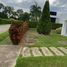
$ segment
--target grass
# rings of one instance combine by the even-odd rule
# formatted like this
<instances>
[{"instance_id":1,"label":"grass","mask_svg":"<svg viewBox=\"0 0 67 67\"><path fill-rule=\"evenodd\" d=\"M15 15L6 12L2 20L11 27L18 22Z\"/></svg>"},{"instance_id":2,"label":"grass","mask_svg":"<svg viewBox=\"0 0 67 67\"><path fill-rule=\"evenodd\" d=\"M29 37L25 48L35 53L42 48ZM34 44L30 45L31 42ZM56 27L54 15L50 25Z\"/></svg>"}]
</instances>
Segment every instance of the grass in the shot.
<instances>
[{"instance_id":1,"label":"grass","mask_svg":"<svg viewBox=\"0 0 67 67\"><path fill-rule=\"evenodd\" d=\"M0 45L2 45L6 44L6 45L10 43L11 43L9 38L9 34L7 30L6 32L0 34Z\"/></svg>"},{"instance_id":2,"label":"grass","mask_svg":"<svg viewBox=\"0 0 67 67\"><path fill-rule=\"evenodd\" d=\"M8 37L4 39L4 40L0 42L1 45L8 45L12 44L10 39L9 36Z\"/></svg>"},{"instance_id":3,"label":"grass","mask_svg":"<svg viewBox=\"0 0 67 67\"><path fill-rule=\"evenodd\" d=\"M46 36L41 34L41 35L36 32L35 29L29 31L32 33L34 34L32 34L34 38L35 38L37 42L35 42L35 44L31 46L27 46L30 47L51 47L51 46L55 47L59 47L64 46L62 47L67 47L67 44L58 43L60 42L58 41L63 41L67 42L67 37L63 36L62 36L59 34L53 33L50 35L46 35Z\"/></svg>"},{"instance_id":4,"label":"grass","mask_svg":"<svg viewBox=\"0 0 67 67\"><path fill-rule=\"evenodd\" d=\"M50 57L52 56L48 57L49 56L45 57L47 56L39 57L27 57L23 58L22 56L19 56L16 62L16 66L14 67L67 67L67 56L62 56L64 57L58 56L54 56ZM27 46L30 47L53 47L51 46L56 47L63 47L61 46L66 47L67 47L67 44L63 44L58 42L59 41L67 41L67 37L65 37L55 33L53 33L50 35L46 35L46 36L41 34L41 35L37 33L35 29L30 29L30 34L31 34L33 38L35 38L37 42L35 42L35 44L31 46Z\"/></svg>"},{"instance_id":5,"label":"grass","mask_svg":"<svg viewBox=\"0 0 67 67\"><path fill-rule=\"evenodd\" d=\"M21 56L17 59L17 63L15 67L67 67L67 56L63 57L55 57L57 56L53 57L34 57L22 58Z\"/></svg>"}]
</instances>

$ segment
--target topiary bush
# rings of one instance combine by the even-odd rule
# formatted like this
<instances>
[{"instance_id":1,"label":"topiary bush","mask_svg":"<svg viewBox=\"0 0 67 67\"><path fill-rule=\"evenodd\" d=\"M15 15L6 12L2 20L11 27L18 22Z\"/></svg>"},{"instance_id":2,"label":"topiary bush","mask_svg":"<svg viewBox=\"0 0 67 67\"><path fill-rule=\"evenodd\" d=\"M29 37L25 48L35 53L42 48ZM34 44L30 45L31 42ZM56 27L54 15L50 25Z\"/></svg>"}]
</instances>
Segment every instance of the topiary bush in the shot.
<instances>
[{"instance_id":1,"label":"topiary bush","mask_svg":"<svg viewBox=\"0 0 67 67\"><path fill-rule=\"evenodd\" d=\"M51 21L50 14L49 5L49 1L47 0L44 6L41 18L38 24L37 29L38 33L46 35L50 34L52 26Z\"/></svg>"},{"instance_id":2,"label":"topiary bush","mask_svg":"<svg viewBox=\"0 0 67 67\"><path fill-rule=\"evenodd\" d=\"M12 21L12 23L9 29L10 38L12 42L14 45L18 45L23 37L25 33L28 29L28 24L25 24L28 22L16 21Z\"/></svg>"}]
</instances>

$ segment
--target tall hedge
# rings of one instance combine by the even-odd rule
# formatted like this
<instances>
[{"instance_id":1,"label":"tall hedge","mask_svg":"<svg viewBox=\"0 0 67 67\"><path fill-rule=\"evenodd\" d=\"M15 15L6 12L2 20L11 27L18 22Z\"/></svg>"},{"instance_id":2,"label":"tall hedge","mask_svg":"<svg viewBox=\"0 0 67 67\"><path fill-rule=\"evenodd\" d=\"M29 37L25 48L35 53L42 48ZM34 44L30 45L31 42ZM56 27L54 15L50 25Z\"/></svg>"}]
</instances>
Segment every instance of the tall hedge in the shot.
<instances>
[{"instance_id":1,"label":"tall hedge","mask_svg":"<svg viewBox=\"0 0 67 67\"><path fill-rule=\"evenodd\" d=\"M49 7L50 9L49 2L48 0L45 2L45 3L42 14L41 18L38 24L37 29L38 33L46 35L50 34L51 30L51 25L52 27L50 16L50 11Z\"/></svg>"}]
</instances>

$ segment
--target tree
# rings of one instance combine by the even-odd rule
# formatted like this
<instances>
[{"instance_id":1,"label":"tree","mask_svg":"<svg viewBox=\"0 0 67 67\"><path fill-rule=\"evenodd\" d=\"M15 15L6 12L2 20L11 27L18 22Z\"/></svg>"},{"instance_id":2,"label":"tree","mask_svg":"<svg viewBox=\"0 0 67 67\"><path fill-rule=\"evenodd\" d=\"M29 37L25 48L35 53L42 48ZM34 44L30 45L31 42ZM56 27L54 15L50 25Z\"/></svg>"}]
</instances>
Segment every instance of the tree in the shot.
<instances>
[{"instance_id":1,"label":"tree","mask_svg":"<svg viewBox=\"0 0 67 67\"><path fill-rule=\"evenodd\" d=\"M0 4L0 9L3 8L4 10L4 6L1 2Z\"/></svg>"},{"instance_id":2,"label":"tree","mask_svg":"<svg viewBox=\"0 0 67 67\"><path fill-rule=\"evenodd\" d=\"M3 19L7 19L9 17L7 15L2 12L0 12L0 18Z\"/></svg>"},{"instance_id":3,"label":"tree","mask_svg":"<svg viewBox=\"0 0 67 67\"><path fill-rule=\"evenodd\" d=\"M19 20L27 21L26 20L28 21L30 16L26 11L25 13L20 15Z\"/></svg>"},{"instance_id":4,"label":"tree","mask_svg":"<svg viewBox=\"0 0 67 67\"><path fill-rule=\"evenodd\" d=\"M49 2L48 0L45 2L45 3L42 14L40 21L39 21L37 29L38 33L47 35L50 34L51 30L51 24L50 15Z\"/></svg>"},{"instance_id":5,"label":"tree","mask_svg":"<svg viewBox=\"0 0 67 67\"><path fill-rule=\"evenodd\" d=\"M6 6L4 9L3 13L6 14L7 14L8 17L12 16L14 8L9 6Z\"/></svg>"},{"instance_id":6,"label":"tree","mask_svg":"<svg viewBox=\"0 0 67 67\"><path fill-rule=\"evenodd\" d=\"M13 11L13 12L10 18L17 19L18 19L18 15L16 11Z\"/></svg>"},{"instance_id":7,"label":"tree","mask_svg":"<svg viewBox=\"0 0 67 67\"><path fill-rule=\"evenodd\" d=\"M32 18L36 21L38 21L38 17L39 19L41 15L41 7L37 5L36 1L35 4L31 6L30 13Z\"/></svg>"},{"instance_id":8,"label":"tree","mask_svg":"<svg viewBox=\"0 0 67 67\"><path fill-rule=\"evenodd\" d=\"M17 12L19 15L23 14L23 10L22 9L18 9Z\"/></svg>"}]
</instances>

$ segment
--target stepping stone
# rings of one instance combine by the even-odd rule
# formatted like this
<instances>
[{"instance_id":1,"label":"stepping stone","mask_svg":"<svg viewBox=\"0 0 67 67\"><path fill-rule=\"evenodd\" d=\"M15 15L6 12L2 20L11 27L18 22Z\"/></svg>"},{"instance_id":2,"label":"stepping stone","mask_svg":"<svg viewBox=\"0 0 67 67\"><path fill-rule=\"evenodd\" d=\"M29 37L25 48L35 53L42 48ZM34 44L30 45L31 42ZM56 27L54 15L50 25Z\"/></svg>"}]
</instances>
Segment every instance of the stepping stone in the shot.
<instances>
[{"instance_id":1,"label":"stepping stone","mask_svg":"<svg viewBox=\"0 0 67 67\"><path fill-rule=\"evenodd\" d=\"M22 56L25 57L30 57L31 55L30 48L26 47L24 47L22 51Z\"/></svg>"},{"instance_id":2,"label":"stepping stone","mask_svg":"<svg viewBox=\"0 0 67 67\"><path fill-rule=\"evenodd\" d=\"M67 54L67 49L63 47L58 47L60 50L66 54Z\"/></svg>"},{"instance_id":3,"label":"stepping stone","mask_svg":"<svg viewBox=\"0 0 67 67\"><path fill-rule=\"evenodd\" d=\"M54 47L49 47L53 53L54 52L57 56L64 56L64 54L56 48Z\"/></svg>"},{"instance_id":4,"label":"stepping stone","mask_svg":"<svg viewBox=\"0 0 67 67\"><path fill-rule=\"evenodd\" d=\"M42 47L40 48L45 56L55 56L51 53L53 52L49 52L51 51L46 47Z\"/></svg>"},{"instance_id":5,"label":"stepping stone","mask_svg":"<svg viewBox=\"0 0 67 67\"><path fill-rule=\"evenodd\" d=\"M31 49L33 56L42 56L41 51L40 53L39 48L35 47L33 48L31 48Z\"/></svg>"}]
</instances>

